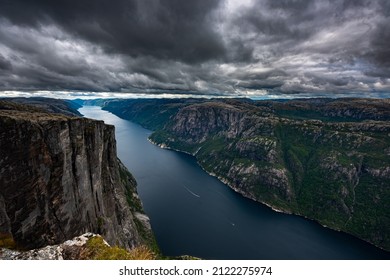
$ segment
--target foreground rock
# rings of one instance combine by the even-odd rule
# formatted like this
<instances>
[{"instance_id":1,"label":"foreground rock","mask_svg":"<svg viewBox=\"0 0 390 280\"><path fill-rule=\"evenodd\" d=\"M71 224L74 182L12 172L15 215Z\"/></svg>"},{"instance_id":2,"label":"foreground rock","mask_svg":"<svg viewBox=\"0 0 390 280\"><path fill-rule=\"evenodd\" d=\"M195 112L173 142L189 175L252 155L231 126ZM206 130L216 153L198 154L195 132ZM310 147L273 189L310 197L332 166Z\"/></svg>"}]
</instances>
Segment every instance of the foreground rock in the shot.
<instances>
[{"instance_id":1,"label":"foreground rock","mask_svg":"<svg viewBox=\"0 0 390 280\"><path fill-rule=\"evenodd\" d=\"M76 259L83 259L83 254L82 252L86 250L87 241L94 237L99 237L100 235L95 234L91 233L87 233L80 236L76 237L61 244L57 245L45 246L47 247L25 251L21 251L6 249L0 249L0 259L5 260L53 260ZM109 247L108 243L105 244Z\"/></svg>"},{"instance_id":2,"label":"foreground rock","mask_svg":"<svg viewBox=\"0 0 390 280\"><path fill-rule=\"evenodd\" d=\"M11 240L16 247L24 250L57 244L89 231L101 234L109 244L131 249L145 243L153 236L144 216L139 222L134 213L143 213L142 206L137 196L135 180L117 158L114 128L100 121L49 113L42 109L0 101L0 239ZM48 254L57 252L55 248L47 247Z\"/></svg>"},{"instance_id":3,"label":"foreground rock","mask_svg":"<svg viewBox=\"0 0 390 280\"><path fill-rule=\"evenodd\" d=\"M77 237L76 237L71 240L68 240L61 244L48 246L42 248L25 251L20 251L0 248L0 260L92 260L96 259L113 260L128 259L133 260L148 260L155 259L155 255L151 250L144 246L141 246L129 251L116 247L111 247L100 235L91 233L86 233Z\"/></svg>"}]
</instances>

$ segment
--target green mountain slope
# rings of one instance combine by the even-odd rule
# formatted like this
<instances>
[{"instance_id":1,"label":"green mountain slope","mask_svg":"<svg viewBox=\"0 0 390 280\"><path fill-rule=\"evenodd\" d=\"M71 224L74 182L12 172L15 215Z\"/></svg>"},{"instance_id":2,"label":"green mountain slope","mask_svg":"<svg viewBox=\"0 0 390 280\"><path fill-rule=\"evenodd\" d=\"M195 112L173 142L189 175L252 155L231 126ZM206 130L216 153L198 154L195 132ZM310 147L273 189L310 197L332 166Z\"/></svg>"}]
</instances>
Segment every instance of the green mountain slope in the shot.
<instances>
[{"instance_id":1,"label":"green mountain slope","mask_svg":"<svg viewBox=\"0 0 390 280\"><path fill-rule=\"evenodd\" d=\"M123 118L135 121L156 131L150 137L153 142L161 146L192 153L206 171L217 176L228 185L245 196L268 205L280 211L302 215L334 229L350 233L390 251L390 165L390 102L386 100L364 99L313 99L311 100L280 101L220 100L132 100L107 102L103 108L112 112Z\"/></svg>"}]
</instances>

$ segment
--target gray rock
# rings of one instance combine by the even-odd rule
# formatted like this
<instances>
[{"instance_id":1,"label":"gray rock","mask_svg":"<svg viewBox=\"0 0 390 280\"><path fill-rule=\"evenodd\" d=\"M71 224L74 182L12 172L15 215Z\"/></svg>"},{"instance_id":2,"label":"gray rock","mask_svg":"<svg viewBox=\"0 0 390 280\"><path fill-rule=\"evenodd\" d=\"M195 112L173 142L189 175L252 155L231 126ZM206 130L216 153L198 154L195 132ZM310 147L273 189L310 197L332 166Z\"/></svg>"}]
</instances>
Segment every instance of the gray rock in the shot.
<instances>
[{"instance_id":1,"label":"gray rock","mask_svg":"<svg viewBox=\"0 0 390 280\"><path fill-rule=\"evenodd\" d=\"M71 240L68 240L61 244L57 245L52 245L41 248L31 250L27 251L21 251L5 249L0 249L0 260L53 260L76 259L82 259L82 251L86 244L89 239L93 237L99 237L101 236L96 234L90 233L86 233L82 235L77 237L76 237ZM104 240L102 241L108 246L110 245Z\"/></svg>"},{"instance_id":2,"label":"gray rock","mask_svg":"<svg viewBox=\"0 0 390 280\"><path fill-rule=\"evenodd\" d=\"M10 233L18 246L24 249L31 249L60 243L88 231L99 233L110 243L130 249L141 243L142 239L136 228L132 211L126 199L127 190L125 184L132 184L130 178L121 178L119 165L117 157L114 127L95 120L57 115L41 112L8 108L0 111L0 233ZM56 253L48 246L47 254Z\"/></svg>"}]
</instances>

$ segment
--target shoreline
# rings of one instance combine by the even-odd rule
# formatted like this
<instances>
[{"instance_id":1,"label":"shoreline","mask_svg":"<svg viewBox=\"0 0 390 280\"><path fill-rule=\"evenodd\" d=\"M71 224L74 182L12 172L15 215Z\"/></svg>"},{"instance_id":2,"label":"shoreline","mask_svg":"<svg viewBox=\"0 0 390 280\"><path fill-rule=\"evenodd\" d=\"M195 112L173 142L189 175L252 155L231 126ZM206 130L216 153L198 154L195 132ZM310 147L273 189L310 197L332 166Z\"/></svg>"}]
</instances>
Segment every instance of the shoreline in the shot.
<instances>
[{"instance_id":1,"label":"shoreline","mask_svg":"<svg viewBox=\"0 0 390 280\"><path fill-rule=\"evenodd\" d=\"M324 228L326 228L338 232L344 233L354 237L371 245L386 252L390 252L389 251L370 242L357 236L345 231L338 229L330 227L322 223L317 220L310 218L304 215L295 213L277 208L269 204L255 199L248 194L239 190L231 185L226 179L213 173L208 171L201 165L196 157L196 153L194 154L181 150L170 147L164 143L160 144L153 141L148 137L147 139L150 143L163 149L170 150L187 154L193 156L196 160L199 167L209 175L216 178L221 182L240 195L257 203L259 203L265 206L278 213L289 215L292 215L306 219L316 223Z\"/></svg>"},{"instance_id":2,"label":"shoreline","mask_svg":"<svg viewBox=\"0 0 390 280\"><path fill-rule=\"evenodd\" d=\"M155 145L163 149L170 150L178 152L181 152L192 156L195 158L198 165L201 169L209 175L216 178L221 182L237 193L248 199L266 206L276 212L291 215L295 215L303 217L309 219L309 218L286 211L275 207L265 202L259 201L254 198L248 194L231 185L229 181L222 177L212 172L207 171L199 162L196 157L196 154L189 153L189 152L169 147L165 143L161 144L159 144L153 141L148 137L148 141L154 145Z\"/></svg>"}]
</instances>

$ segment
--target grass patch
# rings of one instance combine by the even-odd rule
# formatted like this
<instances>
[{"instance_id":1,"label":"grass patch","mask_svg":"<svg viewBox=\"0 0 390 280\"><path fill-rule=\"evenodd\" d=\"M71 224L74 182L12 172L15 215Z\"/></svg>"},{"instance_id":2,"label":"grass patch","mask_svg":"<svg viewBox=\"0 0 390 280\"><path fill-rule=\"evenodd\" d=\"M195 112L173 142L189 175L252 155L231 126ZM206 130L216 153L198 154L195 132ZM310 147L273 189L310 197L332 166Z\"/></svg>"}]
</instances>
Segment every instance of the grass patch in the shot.
<instances>
[{"instance_id":1,"label":"grass patch","mask_svg":"<svg viewBox=\"0 0 390 280\"><path fill-rule=\"evenodd\" d=\"M135 248L132 250L128 251L122 248L116 247L118 246L111 247L105 244L102 237L93 237L86 242L86 248L83 254L83 258L91 260L156 260L156 255L149 248L143 245Z\"/></svg>"},{"instance_id":2,"label":"grass patch","mask_svg":"<svg viewBox=\"0 0 390 280\"><path fill-rule=\"evenodd\" d=\"M0 233L0 248L15 249L16 249L16 244L11 234L7 233Z\"/></svg>"}]
</instances>

